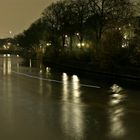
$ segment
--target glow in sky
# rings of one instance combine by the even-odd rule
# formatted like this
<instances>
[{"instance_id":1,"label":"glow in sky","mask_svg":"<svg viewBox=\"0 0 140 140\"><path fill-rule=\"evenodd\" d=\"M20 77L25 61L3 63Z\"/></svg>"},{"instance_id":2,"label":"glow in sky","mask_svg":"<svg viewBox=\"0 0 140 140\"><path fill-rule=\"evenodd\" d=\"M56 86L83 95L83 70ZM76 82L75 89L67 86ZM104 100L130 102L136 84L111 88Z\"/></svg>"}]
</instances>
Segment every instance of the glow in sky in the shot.
<instances>
[{"instance_id":1,"label":"glow in sky","mask_svg":"<svg viewBox=\"0 0 140 140\"><path fill-rule=\"evenodd\" d=\"M52 2L57 0L0 0L0 38L4 38L6 37L13 36L13 34L16 34L21 33L21 32L29 27L31 23L33 23L37 18L41 16L42 11ZM12 31L11 33L8 31Z\"/></svg>"}]
</instances>

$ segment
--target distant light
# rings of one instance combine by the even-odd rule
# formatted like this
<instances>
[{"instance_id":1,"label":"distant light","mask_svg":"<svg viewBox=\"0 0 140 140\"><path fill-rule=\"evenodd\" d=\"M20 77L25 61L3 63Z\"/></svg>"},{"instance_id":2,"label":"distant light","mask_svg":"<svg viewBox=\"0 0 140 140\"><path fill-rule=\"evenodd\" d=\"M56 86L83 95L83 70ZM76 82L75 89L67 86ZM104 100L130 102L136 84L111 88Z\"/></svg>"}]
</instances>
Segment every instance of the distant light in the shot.
<instances>
[{"instance_id":1,"label":"distant light","mask_svg":"<svg viewBox=\"0 0 140 140\"><path fill-rule=\"evenodd\" d=\"M49 68L51 67L46 67L46 72L49 73L51 69Z\"/></svg>"},{"instance_id":2,"label":"distant light","mask_svg":"<svg viewBox=\"0 0 140 140\"><path fill-rule=\"evenodd\" d=\"M3 48L6 49L7 48L6 45L3 45Z\"/></svg>"},{"instance_id":3,"label":"distant light","mask_svg":"<svg viewBox=\"0 0 140 140\"><path fill-rule=\"evenodd\" d=\"M69 35L65 35L65 38L69 37L67 36Z\"/></svg>"},{"instance_id":4,"label":"distant light","mask_svg":"<svg viewBox=\"0 0 140 140\"><path fill-rule=\"evenodd\" d=\"M76 33L77 36L79 36L79 33Z\"/></svg>"},{"instance_id":5,"label":"distant light","mask_svg":"<svg viewBox=\"0 0 140 140\"><path fill-rule=\"evenodd\" d=\"M19 57L19 55L16 56Z\"/></svg>"},{"instance_id":6,"label":"distant light","mask_svg":"<svg viewBox=\"0 0 140 140\"><path fill-rule=\"evenodd\" d=\"M10 34L12 34L12 31L9 31Z\"/></svg>"},{"instance_id":7,"label":"distant light","mask_svg":"<svg viewBox=\"0 0 140 140\"><path fill-rule=\"evenodd\" d=\"M41 75L43 72L43 70L41 68L39 72Z\"/></svg>"},{"instance_id":8,"label":"distant light","mask_svg":"<svg viewBox=\"0 0 140 140\"><path fill-rule=\"evenodd\" d=\"M7 54L8 57L10 57L10 54Z\"/></svg>"},{"instance_id":9,"label":"distant light","mask_svg":"<svg viewBox=\"0 0 140 140\"><path fill-rule=\"evenodd\" d=\"M122 48L126 48L128 46L126 44L122 44Z\"/></svg>"},{"instance_id":10,"label":"distant light","mask_svg":"<svg viewBox=\"0 0 140 140\"><path fill-rule=\"evenodd\" d=\"M78 43L77 45L80 49L81 45L83 48L85 45L85 43Z\"/></svg>"},{"instance_id":11,"label":"distant light","mask_svg":"<svg viewBox=\"0 0 140 140\"><path fill-rule=\"evenodd\" d=\"M81 43L79 43L76 45L80 48L81 47Z\"/></svg>"},{"instance_id":12,"label":"distant light","mask_svg":"<svg viewBox=\"0 0 140 140\"><path fill-rule=\"evenodd\" d=\"M51 46L51 43L48 43L45 45L50 46Z\"/></svg>"},{"instance_id":13,"label":"distant light","mask_svg":"<svg viewBox=\"0 0 140 140\"><path fill-rule=\"evenodd\" d=\"M6 44L11 45L11 43L9 42Z\"/></svg>"},{"instance_id":14,"label":"distant light","mask_svg":"<svg viewBox=\"0 0 140 140\"><path fill-rule=\"evenodd\" d=\"M85 46L85 43L82 43L82 46Z\"/></svg>"},{"instance_id":15,"label":"distant light","mask_svg":"<svg viewBox=\"0 0 140 140\"><path fill-rule=\"evenodd\" d=\"M50 70L49 69L49 67L46 67L46 71Z\"/></svg>"},{"instance_id":16,"label":"distant light","mask_svg":"<svg viewBox=\"0 0 140 140\"><path fill-rule=\"evenodd\" d=\"M127 35L125 33L124 38L125 39L127 39Z\"/></svg>"}]
</instances>

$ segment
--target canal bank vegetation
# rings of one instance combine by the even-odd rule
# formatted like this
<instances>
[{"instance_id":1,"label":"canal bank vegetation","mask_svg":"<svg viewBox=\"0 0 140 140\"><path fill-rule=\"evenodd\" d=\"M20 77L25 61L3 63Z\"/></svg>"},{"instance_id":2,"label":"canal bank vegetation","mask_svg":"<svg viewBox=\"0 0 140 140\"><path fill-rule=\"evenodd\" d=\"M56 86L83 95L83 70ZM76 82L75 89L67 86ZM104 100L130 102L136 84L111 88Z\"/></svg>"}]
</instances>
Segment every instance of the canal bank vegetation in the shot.
<instances>
[{"instance_id":1,"label":"canal bank vegetation","mask_svg":"<svg viewBox=\"0 0 140 140\"><path fill-rule=\"evenodd\" d=\"M61 0L53 3L44 10L41 17L30 26L31 27L15 37L16 42L22 49L22 56L28 60L31 59L41 59L46 66L47 64L54 65L60 65L69 67L70 69L87 70L91 72L97 71L104 72L119 73L133 75L140 75L140 19L138 15L138 10L139 8L136 3L132 2L128 0L86 0Z\"/></svg>"}]
</instances>

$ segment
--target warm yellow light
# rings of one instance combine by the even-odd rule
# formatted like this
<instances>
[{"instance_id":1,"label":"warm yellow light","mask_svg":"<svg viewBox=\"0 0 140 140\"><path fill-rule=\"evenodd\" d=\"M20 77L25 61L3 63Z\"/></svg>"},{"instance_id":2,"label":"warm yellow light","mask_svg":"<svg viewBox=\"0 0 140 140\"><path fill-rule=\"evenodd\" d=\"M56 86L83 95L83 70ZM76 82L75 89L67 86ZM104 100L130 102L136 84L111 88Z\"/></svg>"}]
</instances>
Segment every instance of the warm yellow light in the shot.
<instances>
[{"instance_id":1,"label":"warm yellow light","mask_svg":"<svg viewBox=\"0 0 140 140\"><path fill-rule=\"evenodd\" d=\"M6 49L7 48L6 45L3 45L3 48Z\"/></svg>"},{"instance_id":2,"label":"warm yellow light","mask_svg":"<svg viewBox=\"0 0 140 140\"><path fill-rule=\"evenodd\" d=\"M125 39L127 39L127 35L125 33L124 38Z\"/></svg>"},{"instance_id":3,"label":"warm yellow light","mask_svg":"<svg viewBox=\"0 0 140 140\"><path fill-rule=\"evenodd\" d=\"M76 33L77 36L79 36L79 33Z\"/></svg>"},{"instance_id":4,"label":"warm yellow light","mask_svg":"<svg viewBox=\"0 0 140 140\"><path fill-rule=\"evenodd\" d=\"M62 74L63 81L69 80L68 79L68 75L65 73Z\"/></svg>"},{"instance_id":5,"label":"warm yellow light","mask_svg":"<svg viewBox=\"0 0 140 140\"><path fill-rule=\"evenodd\" d=\"M9 31L10 34L12 34L12 31Z\"/></svg>"},{"instance_id":6,"label":"warm yellow light","mask_svg":"<svg viewBox=\"0 0 140 140\"><path fill-rule=\"evenodd\" d=\"M8 41L8 45L11 45L10 41L9 43Z\"/></svg>"},{"instance_id":7,"label":"warm yellow light","mask_svg":"<svg viewBox=\"0 0 140 140\"><path fill-rule=\"evenodd\" d=\"M85 46L85 43L80 44L83 46Z\"/></svg>"},{"instance_id":8,"label":"warm yellow light","mask_svg":"<svg viewBox=\"0 0 140 140\"><path fill-rule=\"evenodd\" d=\"M76 45L80 48L81 47L81 43L79 43Z\"/></svg>"},{"instance_id":9,"label":"warm yellow light","mask_svg":"<svg viewBox=\"0 0 140 140\"><path fill-rule=\"evenodd\" d=\"M80 81L79 80L79 79L77 75L73 75L72 77L74 82Z\"/></svg>"},{"instance_id":10,"label":"warm yellow light","mask_svg":"<svg viewBox=\"0 0 140 140\"><path fill-rule=\"evenodd\" d=\"M50 43L48 43L45 45L49 46L52 44Z\"/></svg>"}]
</instances>

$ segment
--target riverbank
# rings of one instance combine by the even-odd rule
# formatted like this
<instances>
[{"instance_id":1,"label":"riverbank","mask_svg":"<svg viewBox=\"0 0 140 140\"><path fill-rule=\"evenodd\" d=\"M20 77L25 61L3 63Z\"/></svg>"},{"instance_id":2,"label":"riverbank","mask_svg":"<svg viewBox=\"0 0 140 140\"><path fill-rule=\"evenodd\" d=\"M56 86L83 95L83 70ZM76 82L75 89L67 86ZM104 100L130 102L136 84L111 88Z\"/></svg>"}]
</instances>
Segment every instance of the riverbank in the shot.
<instances>
[{"instance_id":1,"label":"riverbank","mask_svg":"<svg viewBox=\"0 0 140 140\"><path fill-rule=\"evenodd\" d=\"M123 66L125 67L120 67L116 66L111 68L111 69L107 71L108 70L99 69L95 66L93 64L87 63L78 62L66 61L54 60L56 61L46 61L46 60L43 62L45 66L48 66L56 70L62 71L65 72L79 75L79 76L97 79L100 80L107 82L115 83L119 83L124 84L129 86L130 85L134 85L139 86L140 80L140 69L136 68L128 67L130 68Z\"/></svg>"}]
</instances>

